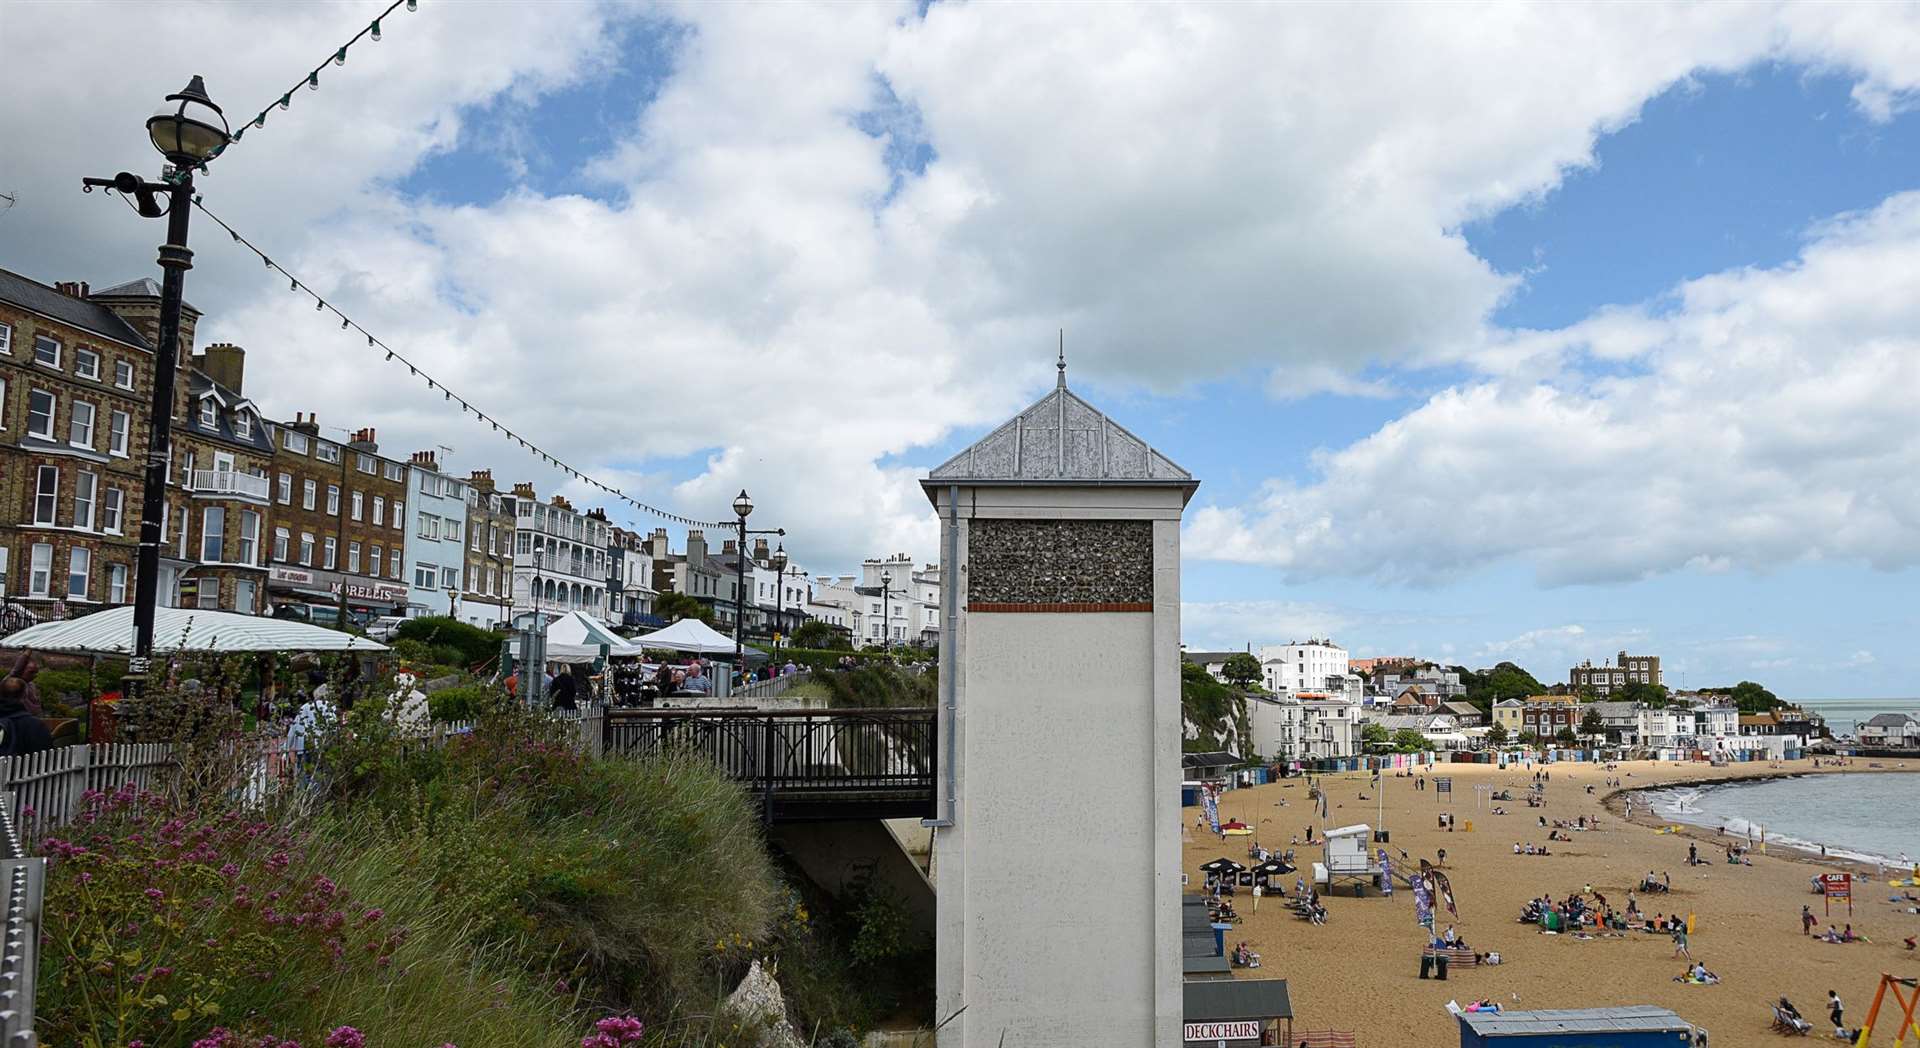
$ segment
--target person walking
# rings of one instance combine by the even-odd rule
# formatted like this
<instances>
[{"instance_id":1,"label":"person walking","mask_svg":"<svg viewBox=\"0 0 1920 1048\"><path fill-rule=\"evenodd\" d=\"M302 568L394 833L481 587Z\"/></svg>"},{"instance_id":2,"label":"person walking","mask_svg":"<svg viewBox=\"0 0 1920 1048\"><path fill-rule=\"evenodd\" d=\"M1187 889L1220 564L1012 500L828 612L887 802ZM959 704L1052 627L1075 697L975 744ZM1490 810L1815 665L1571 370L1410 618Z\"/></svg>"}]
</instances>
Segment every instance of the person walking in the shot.
<instances>
[{"instance_id":1,"label":"person walking","mask_svg":"<svg viewBox=\"0 0 1920 1048\"><path fill-rule=\"evenodd\" d=\"M1811 914L1809 905L1803 904L1801 918L1803 926L1803 936L1811 936L1811 930L1817 923L1817 919Z\"/></svg>"},{"instance_id":2,"label":"person walking","mask_svg":"<svg viewBox=\"0 0 1920 1048\"><path fill-rule=\"evenodd\" d=\"M554 677L549 695L552 709L570 711L577 710L576 692L578 688L571 670L563 670Z\"/></svg>"},{"instance_id":3,"label":"person walking","mask_svg":"<svg viewBox=\"0 0 1920 1048\"><path fill-rule=\"evenodd\" d=\"M1828 1003L1830 1014L1830 1020L1834 1027L1836 1037L1845 1038L1847 1033L1844 1024L1844 1006L1837 992L1830 989L1828 996Z\"/></svg>"},{"instance_id":4,"label":"person walking","mask_svg":"<svg viewBox=\"0 0 1920 1048\"><path fill-rule=\"evenodd\" d=\"M1674 956L1682 956L1692 961L1688 946L1688 935L1685 923L1676 919L1670 921L1672 929L1672 935L1675 946Z\"/></svg>"}]
</instances>

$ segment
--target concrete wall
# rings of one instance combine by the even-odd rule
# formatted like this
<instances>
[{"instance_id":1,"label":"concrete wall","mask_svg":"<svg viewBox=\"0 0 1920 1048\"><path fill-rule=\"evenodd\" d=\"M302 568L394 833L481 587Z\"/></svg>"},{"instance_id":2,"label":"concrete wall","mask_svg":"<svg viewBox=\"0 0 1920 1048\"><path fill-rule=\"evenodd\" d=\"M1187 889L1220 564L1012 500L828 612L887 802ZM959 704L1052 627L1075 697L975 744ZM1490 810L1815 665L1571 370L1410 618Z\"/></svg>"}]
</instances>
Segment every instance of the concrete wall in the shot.
<instances>
[{"instance_id":1,"label":"concrete wall","mask_svg":"<svg viewBox=\"0 0 1920 1048\"><path fill-rule=\"evenodd\" d=\"M823 890L840 899L863 875L871 877L872 882L904 903L912 917L914 934L931 938L935 931L935 901L932 885L887 825L877 820L774 824L768 837Z\"/></svg>"},{"instance_id":2,"label":"concrete wall","mask_svg":"<svg viewBox=\"0 0 1920 1048\"><path fill-rule=\"evenodd\" d=\"M952 673L956 696L953 807L943 784L939 811L953 813L954 825L935 830L933 862L938 903L936 1022L959 1014L939 1033L939 1048L1046 1047L1179 1045L1181 1030L1179 891L1179 516L1184 502L1178 489L1093 487L1083 488L961 488L957 547L948 580L959 579L958 612L944 639L942 670ZM969 611L969 518L1151 520L1151 599L1139 611Z\"/></svg>"}]
</instances>

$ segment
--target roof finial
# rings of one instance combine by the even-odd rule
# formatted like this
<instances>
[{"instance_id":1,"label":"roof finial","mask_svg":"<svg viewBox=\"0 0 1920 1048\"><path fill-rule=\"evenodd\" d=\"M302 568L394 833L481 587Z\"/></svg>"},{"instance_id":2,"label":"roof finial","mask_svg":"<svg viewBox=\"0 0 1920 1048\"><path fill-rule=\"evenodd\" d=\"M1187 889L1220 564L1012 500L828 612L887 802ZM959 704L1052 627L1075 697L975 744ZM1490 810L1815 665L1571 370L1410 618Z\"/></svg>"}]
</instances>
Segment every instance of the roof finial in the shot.
<instances>
[{"instance_id":1,"label":"roof finial","mask_svg":"<svg viewBox=\"0 0 1920 1048\"><path fill-rule=\"evenodd\" d=\"M1061 328L1059 336L1059 351L1057 363L1058 376L1057 381L1057 388L1066 389L1066 365L1064 355L1064 328Z\"/></svg>"}]
</instances>

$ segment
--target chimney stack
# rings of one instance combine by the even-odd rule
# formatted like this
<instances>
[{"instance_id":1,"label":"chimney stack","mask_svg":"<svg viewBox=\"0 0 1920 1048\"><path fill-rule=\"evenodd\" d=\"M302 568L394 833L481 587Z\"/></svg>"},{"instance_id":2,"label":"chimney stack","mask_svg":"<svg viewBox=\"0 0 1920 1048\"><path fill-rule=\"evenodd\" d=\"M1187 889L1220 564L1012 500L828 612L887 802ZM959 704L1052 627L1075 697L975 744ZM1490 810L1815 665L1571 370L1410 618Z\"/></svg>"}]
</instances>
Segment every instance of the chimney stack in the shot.
<instances>
[{"instance_id":1,"label":"chimney stack","mask_svg":"<svg viewBox=\"0 0 1920 1048\"><path fill-rule=\"evenodd\" d=\"M765 562L770 559L770 552L767 540L763 537L754 539L753 558L756 562Z\"/></svg>"},{"instance_id":2,"label":"chimney stack","mask_svg":"<svg viewBox=\"0 0 1920 1048\"><path fill-rule=\"evenodd\" d=\"M413 453L410 460L413 466L438 473L438 467L435 452L430 450L428 451L418 451Z\"/></svg>"},{"instance_id":3,"label":"chimney stack","mask_svg":"<svg viewBox=\"0 0 1920 1048\"><path fill-rule=\"evenodd\" d=\"M688 531L686 541L686 560L691 565L697 566L704 563L706 555L706 546L703 531L695 529Z\"/></svg>"},{"instance_id":4,"label":"chimney stack","mask_svg":"<svg viewBox=\"0 0 1920 1048\"><path fill-rule=\"evenodd\" d=\"M295 421L286 427L293 431L302 433L311 437L317 437L318 431L317 414L296 413Z\"/></svg>"},{"instance_id":5,"label":"chimney stack","mask_svg":"<svg viewBox=\"0 0 1920 1048\"><path fill-rule=\"evenodd\" d=\"M228 343L217 343L208 346L195 359L195 364L205 375L221 385L237 393L242 391L244 374L245 352L241 347Z\"/></svg>"},{"instance_id":6,"label":"chimney stack","mask_svg":"<svg viewBox=\"0 0 1920 1048\"><path fill-rule=\"evenodd\" d=\"M468 481L474 489L483 494L493 494L495 490L495 484L490 469L472 470Z\"/></svg>"},{"instance_id":7,"label":"chimney stack","mask_svg":"<svg viewBox=\"0 0 1920 1048\"><path fill-rule=\"evenodd\" d=\"M511 490L515 497L530 500L537 500L532 482L516 482Z\"/></svg>"},{"instance_id":8,"label":"chimney stack","mask_svg":"<svg viewBox=\"0 0 1920 1048\"><path fill-rule=\"evenodd\" d=\"M91 293L88 282L68 281L56 282L55 289L61 293L72 297L84 299Z\"/></svg>"},{"instance_id":9,"label":"chimney stack","mask_svg":"<svg viewBox=\"0 0 1920 1048\"><path fill-rule=\"evenodd\" d=\"M365 427L353 433L349 442L349 447L357 451L373 454L378 454L378 447L375 428Z\"/></svg>"}]
</instances>

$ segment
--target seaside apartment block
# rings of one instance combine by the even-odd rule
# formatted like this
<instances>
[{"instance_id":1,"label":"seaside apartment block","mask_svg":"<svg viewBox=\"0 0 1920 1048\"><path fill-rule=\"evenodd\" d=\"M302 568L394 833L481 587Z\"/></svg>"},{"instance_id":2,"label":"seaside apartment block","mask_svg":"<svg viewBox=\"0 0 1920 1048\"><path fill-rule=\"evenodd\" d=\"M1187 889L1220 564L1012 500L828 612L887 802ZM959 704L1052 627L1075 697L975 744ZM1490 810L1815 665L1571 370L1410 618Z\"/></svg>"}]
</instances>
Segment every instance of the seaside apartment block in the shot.
<instances>
[{"instance_id":1,"label":"seaside apartment block","mask_svg":"<svg viewBox=\"0 0 1920 1048\"><path fill-rule=\"evenodd\" d=\"M1576 692L1587 689L1602 697L1624 689L1630 683L1653 685L1662 684L1659 656L1630 655L1624 650L1618 653L1616 665L1609 665L1603 661L1598 667L1589 660L1571 668L1569 672L1569 687Z\"/></svg>"}]
</instances>

